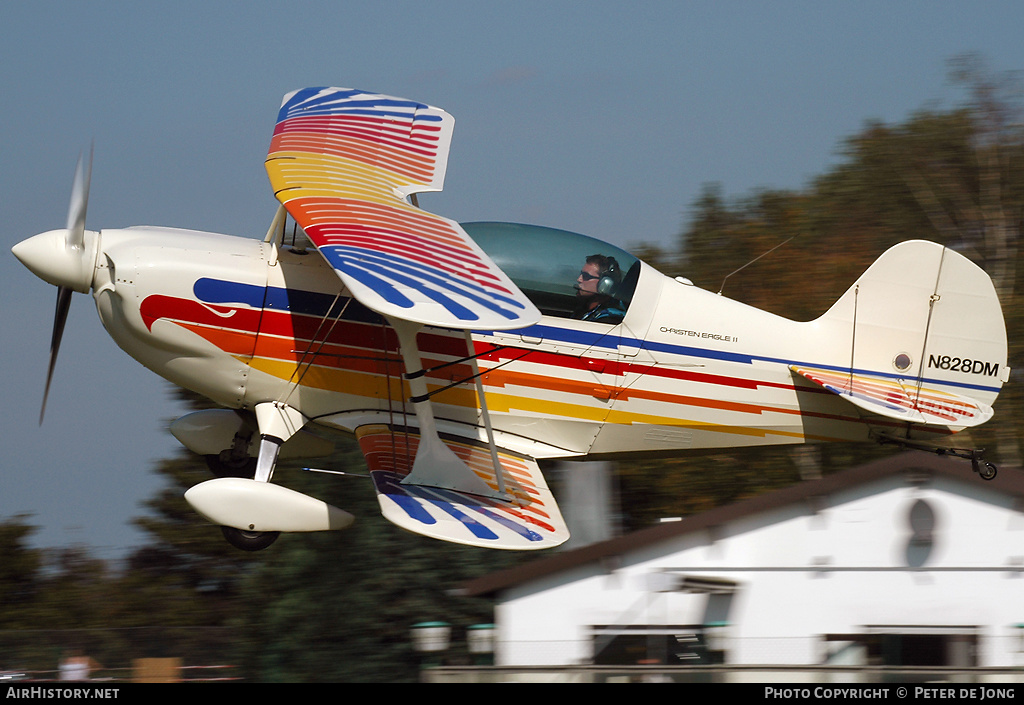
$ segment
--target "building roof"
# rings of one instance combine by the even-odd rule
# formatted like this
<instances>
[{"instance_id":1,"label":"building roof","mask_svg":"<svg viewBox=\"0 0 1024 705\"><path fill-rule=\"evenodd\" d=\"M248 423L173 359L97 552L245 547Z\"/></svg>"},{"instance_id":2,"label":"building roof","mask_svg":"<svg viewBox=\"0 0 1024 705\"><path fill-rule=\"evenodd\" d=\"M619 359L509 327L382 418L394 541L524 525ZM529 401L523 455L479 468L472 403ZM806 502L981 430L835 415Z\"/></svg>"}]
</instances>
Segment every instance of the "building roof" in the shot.
<instances>
[{"instance_id":1,"label":"building roof","mask_svg":"<svg viewBox=\"0 0 1024 705\"><path fill-rule=\"evenodd\" d=\"M489 595L549 575L598 561L606 561L647 546L704 530L767 511L829 495L850 488L898 474L942 476L966 482L976 482L993 491L1024 500L1024 472L1014 469L1001 469L993 480L985 481L972 472L970 464L966 461L919 451L912 451L895 455L859 466L827 475L820 479L803 481L783 489L770 492L694 515L679 521L669 522L572 550L552 554L540 559L489 574L463 584L459 592L468 596Z\"/></svg>"}]
</instances>

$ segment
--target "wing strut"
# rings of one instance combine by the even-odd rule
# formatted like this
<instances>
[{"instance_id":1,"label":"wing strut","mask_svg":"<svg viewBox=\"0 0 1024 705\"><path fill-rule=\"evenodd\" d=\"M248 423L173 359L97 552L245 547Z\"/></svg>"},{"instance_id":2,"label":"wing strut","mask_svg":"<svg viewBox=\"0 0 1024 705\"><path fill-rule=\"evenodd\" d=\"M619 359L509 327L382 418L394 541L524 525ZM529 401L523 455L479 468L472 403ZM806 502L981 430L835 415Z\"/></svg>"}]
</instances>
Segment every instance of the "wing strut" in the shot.
<instances>
[{"instance_id":1,"label":"wing strut","mask_svg":"<svg viewBox=\"0 0 1024 705\"><path fill-rule=\"evenodd\" d=\"M491 424L481 377L476 355L471 357L471 363L481 412L487 437L492 462L498 487L498 492L503 495L507 494L505 489L503 468L499 458ZM473 350L472 336L470 330L465 330L464 334L469 352Z\"/></svg>"},{"instance_id":2,"label":"wing strut","mask_svg":"<svg viewBox=\"0 0 1024 705\"><path fill-rule=\"evenodd\" d=\"M397 333L413 404L420 431L420 442L411 472L402 480L403 484L422 485L454 490L496 499L506 500L500 471L497 473L499 487L497 491L489 485L460 460L439 437L424 375L419 374L422 367L416 336L422 326L418 323L402 319L388 317L388 321Z\"/></svg>"}]
</instances>

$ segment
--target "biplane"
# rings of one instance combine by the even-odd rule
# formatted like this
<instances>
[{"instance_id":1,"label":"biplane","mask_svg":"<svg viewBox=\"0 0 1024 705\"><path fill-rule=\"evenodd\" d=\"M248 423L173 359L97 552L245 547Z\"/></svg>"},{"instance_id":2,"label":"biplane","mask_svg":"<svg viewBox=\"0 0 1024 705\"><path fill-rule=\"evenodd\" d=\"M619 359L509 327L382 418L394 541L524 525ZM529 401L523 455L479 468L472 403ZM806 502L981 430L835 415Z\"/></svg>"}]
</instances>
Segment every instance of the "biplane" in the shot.
<instances>
[{"instance_id":1,"label":"biplane","mask_svg":"<svg viewBox=\"0 0 1024 705\"><path fill-rule=\"evenodd\" d=\"M285 95L265 163L280 208L263 239L159 227L85 229L91 159L78 161L67 226L17 243L12 252L36 275L59 288L44 408L71 294L91 292L102 323L121 349L154 372L222 407L188 414L170 428L187 448L207 458L215 476L187 490L186 500L239 548L258 551L284 532L332 530L350 525L351 514L272 481L279 459L327 456L333 446L312 431L321 426L351 434L363 450L383 516L404 529L451 542L512 550L552 548L569 538L565 522L537 464L543 460L672 456L694 449L878 440L967 457L984 478L996 473L975 448L955 448L950 435L985 422L1008 375L1005 324L991 280L981 268L951 249L926 241L907 241L888 250L820 317L807 323L787 320L663 274L618 247L580 234L532 225L496 222L457 223L419 208L417 194L442 189L454 121L445 111L415 101L343 88L308 88Z\"/></svg>"}]
</instances>

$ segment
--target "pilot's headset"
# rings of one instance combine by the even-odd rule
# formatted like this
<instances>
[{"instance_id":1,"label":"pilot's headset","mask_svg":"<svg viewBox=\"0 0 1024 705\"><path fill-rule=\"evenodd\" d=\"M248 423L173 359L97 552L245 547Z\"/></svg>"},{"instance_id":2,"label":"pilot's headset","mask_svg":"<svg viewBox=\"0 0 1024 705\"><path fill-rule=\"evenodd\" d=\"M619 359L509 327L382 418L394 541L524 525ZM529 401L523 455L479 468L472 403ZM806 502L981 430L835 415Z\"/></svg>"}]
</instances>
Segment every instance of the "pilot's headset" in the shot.
<instances>
[{"instance_id":1,"label":"pilot's headset","mask_svg":"<svg viewBox=\"0 0 1024 705\"><path fill-rule=\"evenodd\" d=\"M618 263L614 257L607 257L606 263L599 280L596 289L597 293L601 295L614 297L621 281L621 271Z\"/></svg>"}]
</instances>

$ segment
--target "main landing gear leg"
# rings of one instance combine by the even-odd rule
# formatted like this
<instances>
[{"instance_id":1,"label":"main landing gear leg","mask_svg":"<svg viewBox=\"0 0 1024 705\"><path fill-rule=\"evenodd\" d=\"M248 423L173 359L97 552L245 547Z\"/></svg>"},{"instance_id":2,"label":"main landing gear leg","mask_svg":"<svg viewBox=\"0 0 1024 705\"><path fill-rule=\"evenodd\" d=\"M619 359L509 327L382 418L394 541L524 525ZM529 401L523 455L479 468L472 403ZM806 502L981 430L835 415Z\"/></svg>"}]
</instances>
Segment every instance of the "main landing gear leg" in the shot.
<instances>
[{"instance_id":1,"label":"main landing gear leg","mask_svg":"<svg viewBox=\"0 0 1024 705\"><path fill-rule=\"evenodd\" d=\"M279 532L263 532L246 530L230 526L221 526L221 530L224 537L231 545L238 549L251 552L262 550L273 544L279 536ZM275 437L262 436L260 448L254 475L254 479L259 482L269 482L274 470L281 445L283 441Z\"/></svg>"},{"instance_id":2,"label":"main landing gear leg","mask_svg":"<svg viewBox=\"0 0 1024 705\"><path fill-rule=\"evenodd\" d=\"M256 412L260 433L260 447L253 478L258 482L269 482L273 476L281 446L290 437L304 425L305 420L301 413L289 406L275 402L256 405ZM225 538L232 546L245 551L257 551L268 547L278 538L279 532L258 532L230 526L222 526L221 530Z\"/></svg>"}]
</instances>

